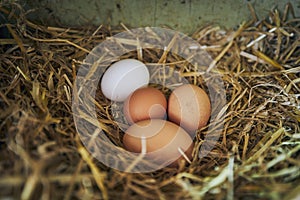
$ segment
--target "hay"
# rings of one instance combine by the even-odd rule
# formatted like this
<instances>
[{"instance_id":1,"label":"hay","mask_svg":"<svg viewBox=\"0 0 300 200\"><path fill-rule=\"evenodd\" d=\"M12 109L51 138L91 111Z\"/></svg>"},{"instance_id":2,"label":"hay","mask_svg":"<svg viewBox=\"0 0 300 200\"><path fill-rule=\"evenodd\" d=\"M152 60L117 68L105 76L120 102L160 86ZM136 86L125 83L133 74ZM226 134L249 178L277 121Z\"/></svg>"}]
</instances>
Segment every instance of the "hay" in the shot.
<instances>
[{"instance_id":1,"label":"hay","mask_svg":"<svg viewBox=\"0 0 300 200\"><path fill-rule=\"evenodd\" d=\"M93 158L82 145L75 130L71 107L72 89L77 71L86 55L98 44L107 37L124 30L102 26L96 27L68 28L40 26L27 20L25 11L17 4L0 4L0 13L9 21L0 27L8 33L0 38L0 77L0 154L0 194L1 198L20 199L241 199L296 199L300 197L300 110L300 47L300 19L293 16L292 6L288 4L282 13L276 10L270 11L269 17L264 20L257 19L255 12L249 3L254 19L241 25L238 30L226 30L211 25L201 28L192 35L214 58L208 70L217 69L222 76L226 90L227 103L221 111L224 115L224 127L217 145L205 158L198 158L197 153L203 137L208 132L205 128L199 132L195 140L194 159L190 165L182 165L178 168L165 168L156 172L144 174L131 174L114 170L105 166ZM191 83L202 85L199 75L188 68L181 68L184 64L178 57L148 50L147 58L136 52L124 56L148 59L147 62L172 62ZM108 103L99 97L97 105L100 119L106 128L107 135L117 144L121 144L115 134L118 128L105 107Z\"/></svg>"}]
</instances>

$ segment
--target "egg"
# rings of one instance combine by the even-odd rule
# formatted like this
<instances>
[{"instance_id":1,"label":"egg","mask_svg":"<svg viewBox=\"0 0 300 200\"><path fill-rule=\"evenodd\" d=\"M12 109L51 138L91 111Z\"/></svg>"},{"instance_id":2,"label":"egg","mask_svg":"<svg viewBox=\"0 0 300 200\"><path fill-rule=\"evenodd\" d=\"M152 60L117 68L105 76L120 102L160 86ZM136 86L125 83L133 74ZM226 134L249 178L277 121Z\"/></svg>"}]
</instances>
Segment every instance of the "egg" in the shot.
<instances>
[{"instance_id":1,"label":"egg","mask_svg":"<svg viewBox=\"0 0 300 200\"><path fill-rule=\"evenodd\" d=\"M126 118L129 123L132 124L136 122L148 119L162 119L166 117L167 101L163 93L159 90L155 88L149 87L145 88L142 88L138 89L131 94L127 99L124 104L123 110Z\"/></svg>"},{"instance_id":2,"label":"egg","mask_svg":"<svg viewBox=\"0 0 300 200\"><path fill-rule=\"evenodd\" d=\"M192 140L188 133L183 129L175 124L171 122L159 119L152 119L148 120L140 121L130 126L127 130L123 138L123 143L126 150L137 153L144 153L146 158L154 163L165 166L169 165L173 166L177 166L177 161L183 159L185 156L185 159L191 160L193 147L194 145Z\"/></svg>"},{"instance_id":3,"label":"egg","mask_svg":"<svg viewBox=\"0 0 300 200\"><path fill-rule=\"evenodd\" d=\"M197 129L204 127L207 123L210 117L211 111L211 107L210 100L208 96L204 90L197 86L190 84L185 84L175 89L171 94L168 101L168 114L169 120L179 125L183 128L193 136L193 135Z\"/></svg>"},{"instance_id":4,"label":"egg","mask_svg":"<svg viewBox=\"0 0 300 200\"><path fill-rule=\"evenodd\" d=\"M148 85L150 76L147 68L145 64L140 61L133 59L125 59L117 62L111 65L106 71L103 75L101 82L101 90L105 97L111 100L120 102L125 101L128 96L137 89Z\"/></svg>"}]
</instances>

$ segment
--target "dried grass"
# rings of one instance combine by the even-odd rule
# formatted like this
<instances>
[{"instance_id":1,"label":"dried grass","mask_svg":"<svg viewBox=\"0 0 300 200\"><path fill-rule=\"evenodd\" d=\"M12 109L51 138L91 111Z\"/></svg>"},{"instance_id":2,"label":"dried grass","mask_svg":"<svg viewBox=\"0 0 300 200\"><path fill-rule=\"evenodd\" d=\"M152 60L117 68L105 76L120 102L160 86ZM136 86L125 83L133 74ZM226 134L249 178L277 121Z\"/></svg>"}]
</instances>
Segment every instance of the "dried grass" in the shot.
<instances>
[{"instance_id":1,"label":"dried grass","mask_svg":"<svg viewBox=\"0 0 300 200\"><path fill-rule=\"evenodd\" d=\"M93 158L82 145L75 130L71 107L72 88L76 73L86 55L98 44L107 37L124 30L101 26L97 27L70 28L50 27L34 24L26 19L26 14L18 4L0 4L0 13L8 19L8 23L0 25L2 30L6 29L11 37L0 37L0 78L0 175L0 194L1 198L22 199L227 199L300 199L300 99L300 19L293 16L292 6L288 4L282 13L276 10L270 11L269 17L264 20L257 20L254 9L249 5L254 19L241 25L238 30L224 30L215 26L202 27L192 35L214 58L208 70L217 70L222 76L226 88L227 104L222 110L224 114L224 128L216 147L204 159L196 156L203 137L207 133L206 129L201 130L195 140L194 158L191 164L187 166L182 165L178 168L165 168L154 173L140 174L131 174L114 170L105 166ZM130 57L143 58L152 63L171 62L181 70L181 74L192 83L201 85L200 75L186 68L181 68L184 62L175 56L169 58L164 52L153 52L149 50L146 57L137 52L125 56ZM107 102L99 97L97 105L99 112L99 117L111 140L118 144L118 138L110 131L118 132L118 128L106 108Z\"/></svg>"}]
</instances>

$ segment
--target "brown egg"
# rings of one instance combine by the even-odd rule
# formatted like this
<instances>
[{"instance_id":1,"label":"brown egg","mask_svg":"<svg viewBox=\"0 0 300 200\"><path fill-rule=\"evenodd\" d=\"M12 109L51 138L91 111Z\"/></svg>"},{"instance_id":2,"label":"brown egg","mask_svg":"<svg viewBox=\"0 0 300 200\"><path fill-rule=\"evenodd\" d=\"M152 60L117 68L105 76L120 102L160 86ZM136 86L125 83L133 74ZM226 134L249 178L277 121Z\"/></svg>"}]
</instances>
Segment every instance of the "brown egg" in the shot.
<instances>
[{"instance_id":1,"label":"brown egg","mask_svg":"<svg viewBox=\"0 0 300 200\"><path fill-rule=\"evenodd\" d=\"M126 100L124 104L124 113L127 120L131 125L132 123L148 119L161 119L165 118L166 114L167 101L163 93L159 90L155 88L148 87L146 88L142 88L138 89L131 94Z\"/></svg>"},{"instance_id":2,"label":"brown egg","mask_svg":"<svg viewBox=\"0 0 300 200\"><path fill-rule=\"evenodd\" d=\"M129 127L125 134L123 138L123 143L125 147L128 151L139 153L145 153L145 157L152 162L165 166L169 165L176 166L177 164L176 160L182 159L186 156L191 161L193 146L193 142L191 138L187 132L183 129L175 124L171 122L159 119L148 120L140 121L136 123Z\"/></svg>"},{"instance_id":3,"label":"brown egg","mask_svg":"<svg viewBox=\"0 0 300 200\"><path fill-rule=\"evenodd\" d=\"M197 129L204 127L207 123L210 117L211 111L211 107L210 100L208 96L204 90L197 86L190 84L185 84L175 89L171 94L169 98L168 105L168 114L169 120L177 124L183 128L193 136L193 135Z\"/></svg>"}]
</instances>

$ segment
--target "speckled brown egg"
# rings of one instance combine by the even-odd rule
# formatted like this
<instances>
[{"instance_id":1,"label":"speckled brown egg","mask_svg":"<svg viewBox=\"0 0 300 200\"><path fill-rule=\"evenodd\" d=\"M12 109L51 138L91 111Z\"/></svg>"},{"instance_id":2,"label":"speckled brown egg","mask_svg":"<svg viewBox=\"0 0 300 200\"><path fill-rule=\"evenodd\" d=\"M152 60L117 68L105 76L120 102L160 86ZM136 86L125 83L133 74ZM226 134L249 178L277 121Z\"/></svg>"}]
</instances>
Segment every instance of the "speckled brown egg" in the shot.
<instances>
[{"instance_id":1,"label":"speckled brown egg","mask_svg":"<svg viewBox=\"0 0 300 200\"><path fill-rule=\"evenodd\" d=\"M159 90L155 88L149 87L145 87L147 88L141 88L133 92L126 100L124 104L124 113L127 120L131 125L132 123L148 119L162 119L166 117L167 101L163 93Z\"/></svg>"},{"instance_id":2,"label":"speckled brown egg","mask_svg":"<svg viewBox=\"0 0 300 200\"><path fill-rule=\"evenodd\" d=\"M168 114L169 120L177 124L193 135L194 132L198 129L204 127L207 123L210 117L211 111L211 107L210 100L208 96L204 90L197 86L190 84L185 84L175 89L171 94L168 101Z\"/></svg>"},{"instance_id":3,"label":"speckled brown egg","mask_svg":"<svg viewBox=\"0 0 300 200\"><path fill-rule=\"evenodd\" d=\"M123 142L125 149L132 152L141 153L145 153L145 156L155 163L166 166L168 165L175 166L177 165L177 161L186 157L190 160L192 156L193 145L194 145L192 140L188 133L183 129L175 124L171 122L159 119L148 120L140 121L136 123L129 127L125 134L123 138Z\"/></svg>"}]
</instances>

